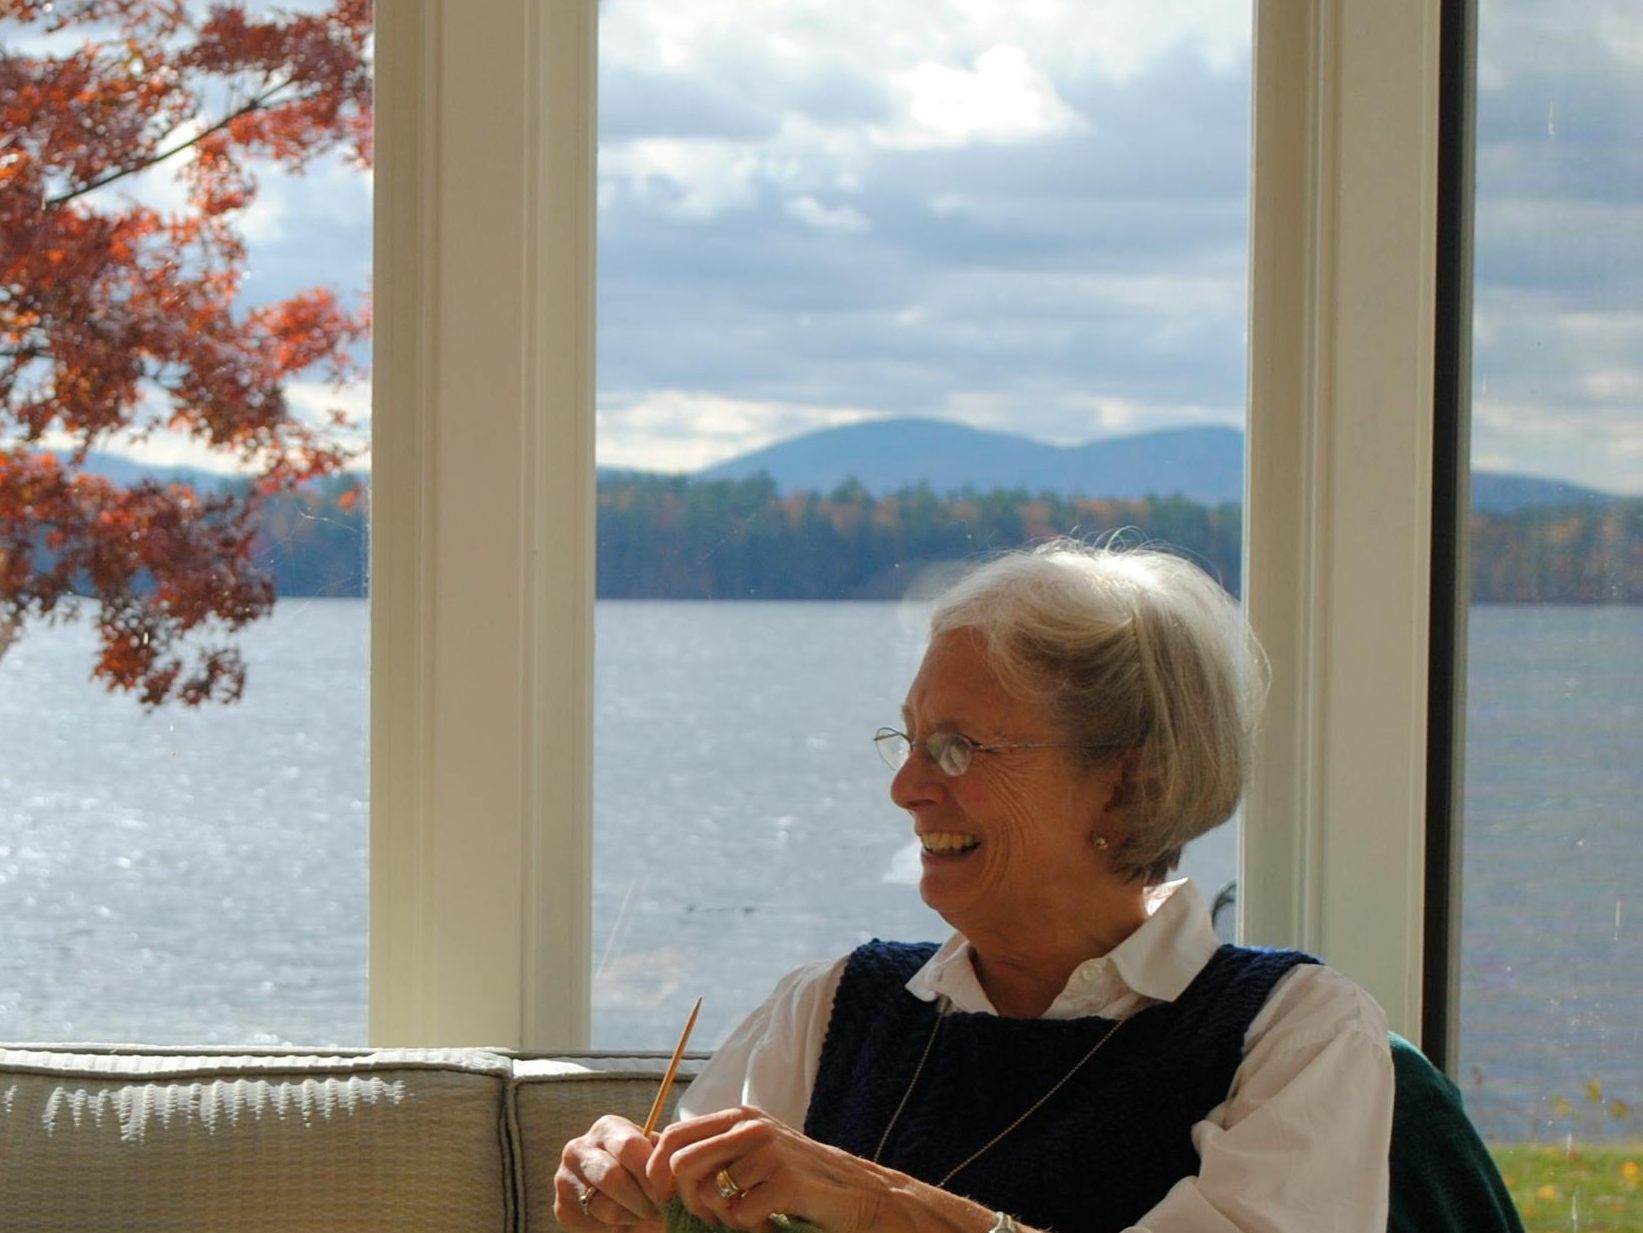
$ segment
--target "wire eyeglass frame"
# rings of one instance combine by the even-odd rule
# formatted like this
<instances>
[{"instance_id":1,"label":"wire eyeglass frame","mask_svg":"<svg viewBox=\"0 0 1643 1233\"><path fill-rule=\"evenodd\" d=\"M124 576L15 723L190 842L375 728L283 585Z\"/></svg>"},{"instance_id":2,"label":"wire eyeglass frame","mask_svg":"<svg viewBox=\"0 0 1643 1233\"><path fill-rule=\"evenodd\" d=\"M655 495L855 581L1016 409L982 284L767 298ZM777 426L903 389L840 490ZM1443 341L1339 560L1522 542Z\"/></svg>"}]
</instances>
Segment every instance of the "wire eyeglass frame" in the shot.
<instances>
[{"instance_id":1,"label":"wire eyeglass frame","mask_svg":"<svg viewBox=\"0 0 1643 1233\"><path fill-rule=\"evenodd\" d=\"M916 743L905 732L889 727L881 727L875 732L874 741L883 761L893 770L899 771L909 758L915 746L922 749L941 773L951 779L963 774L969 769L974 753L1043 748L1070 748L1071 742L999 742L983 743L956 732L936 732Z\"/></svg>"}]
</instances>

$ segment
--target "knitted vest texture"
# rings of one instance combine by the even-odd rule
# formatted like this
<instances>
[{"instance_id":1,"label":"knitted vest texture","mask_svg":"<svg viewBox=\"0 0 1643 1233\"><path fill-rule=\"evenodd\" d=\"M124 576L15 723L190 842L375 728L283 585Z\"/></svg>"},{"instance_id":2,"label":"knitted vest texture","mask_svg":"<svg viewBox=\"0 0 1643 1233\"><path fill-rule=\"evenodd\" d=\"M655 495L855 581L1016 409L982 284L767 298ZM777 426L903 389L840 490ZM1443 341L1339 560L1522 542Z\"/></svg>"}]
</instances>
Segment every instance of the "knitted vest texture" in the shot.
<instances>
[{"instance_id":1,"label":"knitted vest texture","mask_svg":"<svg viewBox=\"0 0 1643 1233\"><path fill-rule=\"evenodd\" d=\"M1061 1090L1006 1137L952 1177L944 1188L1056 1233L1124 1229L1157 1203L1174 1183L1199 1168L1189 1129L1225 1098L1242 1057L1244 1035L1277 981L1296 964L1318 961L1301 953L1224 946L1175 1002L1156 1004L1130 1017ZM1025 1020L954 1011L943 1018L924 1069L880 1156L881 1163L933 1183L1002 1130L1065 1075L1113 1024L1111 1019ZM871 942L857 949L847 961L829 1023L804 1130L811 1136L870 1159L918 1067L938 1010L905 990L906 981L934 954L935 945Z\"/></svg>"}]
</instances>

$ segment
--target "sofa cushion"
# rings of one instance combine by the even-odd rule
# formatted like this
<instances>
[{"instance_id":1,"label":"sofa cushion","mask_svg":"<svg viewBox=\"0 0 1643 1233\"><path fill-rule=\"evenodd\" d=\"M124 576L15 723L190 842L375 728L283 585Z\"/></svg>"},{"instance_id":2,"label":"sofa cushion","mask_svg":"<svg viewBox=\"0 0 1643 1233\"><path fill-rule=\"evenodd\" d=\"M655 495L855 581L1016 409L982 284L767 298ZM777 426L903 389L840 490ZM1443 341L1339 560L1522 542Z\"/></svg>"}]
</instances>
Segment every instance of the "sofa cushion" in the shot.
<instances>
[{"instance_id":1,"label":"sofa cushion","mask_svg":"<svg viewBox=\"0 0 1643 1233\"><path fill-rule=\"evenodd\" d=\"M554 1178L565 1142L585 1131L601 1114L616 1113L642 1124L667 1067L668 1055L592 1053L585 1055L518 1059L515 1063L514 1098L522 1187L522 1229L527 1233L562 1233L562 1227L554 1217ZM683 1060L660 1123L670 1120L680 1095L704 1059L694 1055Z\"/></svg>"},{"instance_id":2,"label":"sofa cushion","mask_svg":"<svg viewBox=\"0 0 1643 1233\"><path fill-rule=\"evenodd\" d=\"M40 1233L162 1229L170 1233L227 1229L292 1233L308 1230L510 1230L515 1208L507 1119L508 1059L483 1051L425 1051L168 1054L0 1049L0 1204L5 1226Z\"/></svg>"}]
</instances>

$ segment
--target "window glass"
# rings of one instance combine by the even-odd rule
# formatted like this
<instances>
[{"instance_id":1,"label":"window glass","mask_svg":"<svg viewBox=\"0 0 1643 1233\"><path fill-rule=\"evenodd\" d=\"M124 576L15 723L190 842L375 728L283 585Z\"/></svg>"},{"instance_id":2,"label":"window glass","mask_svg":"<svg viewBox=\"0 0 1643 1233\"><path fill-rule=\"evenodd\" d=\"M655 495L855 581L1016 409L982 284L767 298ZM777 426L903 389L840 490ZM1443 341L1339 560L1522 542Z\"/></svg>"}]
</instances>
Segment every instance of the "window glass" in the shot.
<instances>
[{"instance_id":1,"label":"window glass","mask_svg":"<svg viewBox=\"0 0 1643 1233\"><path fill-rule=\"evenodd\" d=\"M942 938L948 929L917 900L917 853L870 736L895 721L923 648L927 598L950 563L1057 533L1093 536L1129 527L1197 555L1237 587L1246 286L1250 7L1223 3L1040 3L1022 7L902 0L857 9L791 0L757 6L610 0L601 6L597 619L593 1039L601 1047L666 1047L696 994L707 998L695 1043L708 1047L794 964L839 954L867 937ZM1236 836L1229 826L1187 853L1207 898L1233 878Z\"/></svg>"},{"instance_id":2,"label":"window glass","mask_svg":"<svg viewBox=\"0 0 1643 1233\"><path fill-rule=\"evenodd\" d=\"M369 5L320 0L223 6L154 4L15 6L0 26L0 272L0 645L0 1040L363 1043L365 1036L368 361L364 327L370 276ZM205 702L190 705L189 679L212 650L236 652L245 676L220 675ZM168 651L127 690L119 671L209 608L176 648L182 669L168 677ZM60 561L74 562L48 614L42 581ZM261 489L242 546L229 518Z\"/></svg>"},{"instance_id":3,"label":"window glass","mask_svg":"<svg viewBox=\"0 0 1643 1233\"><path fill-rule=\"evenodd\" d=\"M1507 4L1484 1L1478 18L1473 419L1459 1079L1531 1229L1637 1227L1643 1120L1643 983L1638 980L1639 799L1643 799L1643 499L1643 162L1643 56L1634 7L1599 2Z\"/></svg>"}]
</instances>

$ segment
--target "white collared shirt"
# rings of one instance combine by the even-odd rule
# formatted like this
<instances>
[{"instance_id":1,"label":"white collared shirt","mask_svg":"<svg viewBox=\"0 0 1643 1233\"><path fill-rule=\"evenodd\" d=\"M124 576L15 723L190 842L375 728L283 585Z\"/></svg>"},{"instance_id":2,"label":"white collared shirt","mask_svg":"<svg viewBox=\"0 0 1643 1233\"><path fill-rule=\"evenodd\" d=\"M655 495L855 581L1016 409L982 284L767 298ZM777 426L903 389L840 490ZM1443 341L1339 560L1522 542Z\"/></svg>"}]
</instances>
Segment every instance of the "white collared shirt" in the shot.
<instances>
[{"instance_id":1,"label":"white collared shirt","mask_svg":"<svg viewBox=\"0 0 1643 1233\"><path fill-rule=\"evenodd\" d=\"M1369 995L1328 966L1299 965L1281 980L1247 1031L1243 1058L1226 1099L1191 1129L1200 1159L1199 1172L1178 1182L1135 1228L1156 1233L1331 1233L1385 1233L1388 1211L1388 1164L1394 1082L1384 1013ZM730 1034L680 1100L682 1118L746 1103L796 1127L803 1125L845 957L797 968ZM1201 896L1185 878L1150 891L1147 922L1111 952L1080 964L1043 1017L1122 1016L1179 996L1219 947ZM954 934L906 984L910 992L927 1001L943 998L954 1011L996 1013L974 973L969 942Z\"/></svg>"}]
</instances>

